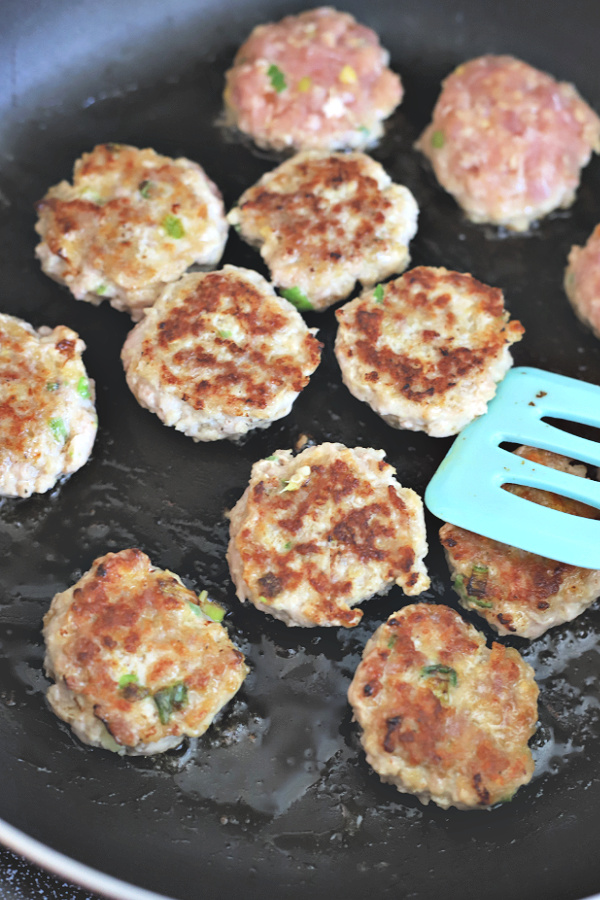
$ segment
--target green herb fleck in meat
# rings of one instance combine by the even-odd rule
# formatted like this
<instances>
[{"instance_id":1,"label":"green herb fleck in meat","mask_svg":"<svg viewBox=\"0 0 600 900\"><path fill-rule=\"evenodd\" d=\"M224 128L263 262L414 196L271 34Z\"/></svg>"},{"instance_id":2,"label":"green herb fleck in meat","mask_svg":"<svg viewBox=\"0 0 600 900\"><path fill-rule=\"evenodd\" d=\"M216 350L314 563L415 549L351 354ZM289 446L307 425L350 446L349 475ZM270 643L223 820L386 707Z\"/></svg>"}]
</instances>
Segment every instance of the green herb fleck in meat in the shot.
<instances>
[{"instance_id":1,"label":"green herb fleck in meat","mask_svg":"<svg viewBox=\"0 0 600 900\"><path fill-rule=\"evenodd\" d=\"M61 418L52 418L49 422L49 426L56 441L63 443L67 442L68 434L68 430L63 419Z\"/></svg>"},{"instance_id":2,"label":"green herb fleck in meat","mask_svg":"<svg viewBox=\"0 0 600 900\"><path fill-rule=\"evenodd\" d=\"M450 690L458 685L458 679L456 671L451 667L441 664L433 664L422 667L421 672L421 677L429 680L432 693L443 703L448 703Z\"/></svg>"},{"instance_id":3,"label":"green herb fleck in meat","mask_svg":"<svg viewBox=\"0 0 600 900\"><path fill-rule=\"evenodd\" d=\"M277 93L281 93L287 87L285 76L276 64L270 64L267 74L271 82L272 87Z\"/></svg>"},{"instance_id":4,"label":"green herb fleck in meat","mask_svg":"<svg viewBox=\"0 0 600 900\"><path fill-rule=\"evenodd\" d=\"M377 284L374 290L374 298L377 303L382 303L384 299L384 286L381 284Z\"/></svg>"},{"instance_id":5,"label":"green herb fleck in meat","mask_svg":"<svg viewBox=\"0 0 600 900\"><path fill-rule=\"evenodd\" d=\"M171 214L167 214L162 221L162 226L170 237L176 239L182 238L185 234L185 230L182 222L180 218Z\"/></svg>"},{"instance_id":6,"label":"green herb fleck in meat","mask_svg":"<svg viewBox=\"0 0 600 900\"><path fill-rule=\"evenodd\" d=\"M78 394L84 399L89 399L91 395L89 380L85 376L81 376L77 383L76 389Z\"/></svg>"},{"instance_id":7,"label":"green herb fleck in meat","mask_svg":"<svg viewBox=\"0 0 600 900\"><path fill-rule=\"evenodd\" d=\"M288 289L282 289L281 294L284 298L294 305L298 310L305 311L313 310L313 306L306 295L296 286Z\"/></svg>"},{"instance_id":8,"label":"green herb fleck in meat","mask_svg":"<svg viewBox=\"0 0 600 900\"><path fill-rule=\"evenodd\" d=\"M188 698L188 689L184 682L179 682L169 687L164 688L156 692L153 696L154 701L157 707L159 717L161 724L167 725L174 711L182 709L186 705Z\"/></svg>"},{"instance_id":9,"label":"green herb fleck in meat","mask_svg":"<svg viewBox=\"0 0 600 900\"><path fill-rule=\"evenodd\" d=\"M145 200L150 198L153 186L153 182L146 179L141 182L138 186L139 193Z\"/></svg>"},{"instance_id":10,"label":"green herb fleck in meat","mask_svg":"<svg viewBox=\"0 0 600 900\"><path fill-rule=\"evenodd\" d=\"M189 608L198 616L209 619L215 622L220 622L224 619L225 611L220 605L208 600L208 591L202 590L198 597L198 602L188 601Z\"/></svg>"},{"instance_id":11,"label":"green herb fleck in meat","mask_svg":"<svg viewBox=\"0 0 600 900\"><path fill-rule=\"evenodd\" d=\"M443 131L439 130L435 130L432 135L431 140L432 147L436 149L441 149L444 145L445 141L445 137Z\"/></svg>"}]
</instances>

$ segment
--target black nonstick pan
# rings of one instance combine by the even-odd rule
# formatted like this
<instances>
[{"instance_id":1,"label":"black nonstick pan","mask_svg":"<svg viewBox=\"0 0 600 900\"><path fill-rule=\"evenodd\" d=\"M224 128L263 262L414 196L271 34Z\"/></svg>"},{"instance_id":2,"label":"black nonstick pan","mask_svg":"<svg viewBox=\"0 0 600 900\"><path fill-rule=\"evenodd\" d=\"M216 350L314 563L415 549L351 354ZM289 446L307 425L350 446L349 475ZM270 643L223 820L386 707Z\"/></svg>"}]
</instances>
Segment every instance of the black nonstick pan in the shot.
<instances>
[{"instance_id":1,"label":"black nonstick pan","mask_svg":"<svg viewBox=\"0 0 600 900\"><path fill-rule=\"evenodd\" d=\"M45 277L34 258L34 203L58 180L70 177L73 160L99 142L118 141L198 160L223 191L227 206L279 159L229 135L219 124L223 75L238 45L254 25L303 8L283 0L170 0L2 0L0 35L0 309L39 325L69 324L87 343L86 367L96 381L100 430L91 462L46 496L0 501L0 838L13 851L93 890L124 898L141 897L140 889L182 900L222 896L303 898L310 897L495 898L577 900L600 891L600 771L598 745L600 734L600 607L534 641L509 640L535 668L540 687L540 724L532 745L536 761L535 777L511 802L489 812L442 811L384 786L366 764L345 695L365 642L376 626L407 601L399 589L364 605L364 621L355 629L291 629L236 601L225 562L227 523L223 514L242 495L253 461L308 438L384 448L402 483L422 493L451 442L391 429L344 389L332 350L335 327L334 311L306 316L325 344L323 363L288 417L242 443L195 444L140 408L127 388L118 355L131 321L107 306L91 308ZM598 47L600 8L595 0L509 0L493 5L481 0L373 0L369 5L349 0L342 6L379 32L405 85L406 97L374 155L397 181L411 188L421 207L419 231L412 244L412 264L446 265L504 289L508 309L527 329L515 360L600 384L600 343L576 321L562 291L562 273L571 244L584 242L600 218L600 162L586 168L576 203L520 237L469 224L411 146L428 119L443 77L457 63L485 52L509 53L576 85L590 104L600 111ZM125 759L81 745L45 706L41 621L54 594L72 584L99 554L134 546L228 608L227 626L252 665L241 693L202 738L162 757ZM422 599L457 606L437 537L438 521L428 518L430 589ZM224 260L264 271L257 254L231 235Z\"/></svg>"}]
</instances>

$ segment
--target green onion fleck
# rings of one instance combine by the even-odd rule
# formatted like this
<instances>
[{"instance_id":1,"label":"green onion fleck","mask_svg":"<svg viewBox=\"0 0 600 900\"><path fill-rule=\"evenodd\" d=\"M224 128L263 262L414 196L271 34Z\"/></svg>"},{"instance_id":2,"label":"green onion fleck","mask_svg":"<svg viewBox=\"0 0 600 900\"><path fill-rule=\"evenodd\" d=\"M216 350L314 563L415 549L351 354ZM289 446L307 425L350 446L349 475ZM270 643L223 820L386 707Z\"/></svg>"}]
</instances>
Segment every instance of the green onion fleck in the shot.
<instances>
[{"instance_id":1,"label":"green onion fleck","mask_svg":"<svg viewBox=\"0 0 600 900\"><path fill-rule=\"evenodd\" d=\"M466 602L468 602L468 599L464 583L464 577L461 573L454 578L454 579L452 584L453 588L460 598Z\"/></svg>"},{"instance_id":2,"label":"green onion fleck","mask_svg":"<svg viewBox=\"0 0 600 900\"><path fill-rule=\"evenodd\" d=\"M289 541L284 544L284 550L287 551L291 550L292 546L293 546L292 542Z\"/></svg>"},{"instance_id":3,"label":"green onion fleck","mask_svg":"<svg viewBox=\"0 0 600 900\"><path fill-rule=\"evenodd\" d=\"M281 289L281 295L290 302L299 310L309 311L314 309L312 304L304 293L296 286L288 289Z\"/></svg>"},{"instance_id":4,"label":"green onion fleck","mask_svg":"<svg viewBox=\"0 0 600 900\"><path fill-rule=\"evenodd\" d=\"M138 676L133 673L126 673L119 679L118 688L123 698L130 702L136 702L141 700L148 696L149 692L147 688L139 684Z\"/></svg>"},{"instance_id":5,"label":"green onion fleck","mask_svg":"<svg viewBox=\"0 0 600 900\"><path fill-rule=\"evenodd\" d=\"M388 641L387 645L388 649L392 649L393 648L397 641L397 637L396 635L392 635Z\"/></svg>"},{"instance_id":6,"label":"green onion fleck","mask_svg":"<svg viewBox=\"0 0 600 900\"><path fill-rule=\"evenodd\" d=\"M367 126L363 125L359 125L357 130L363 134L365 135L369 135L370 134L370 130Z\"/></svg>"},{"instance_id":7,"label":"green onion fleck","mask_svg":"<svg viewBox=\"0 0 600 900\"><path fill-rule=\"evenodd\" d=\"M444 145L445 141L445 137L443 131L437 130L432 133L431 142L432 146L436 149L441 149Z\"/></svg>"},{"instance_id":8,"label":"green onion fleck","mask_svg":"<svg viewBox=\"0 0 600 900\"><path fill-rule=\"evenodd\" d=\"M223 339L229 339L233 336L232 335L231 331L227 330L219 330L218 332L219 336Z\"/></svg>"},{"instance_id":9,"label":"green onion fleck","mask_svg":"<svg viewBox=\"0 0 600 900\"><path fill-rule=\"evenodd\" d=\"M160 722L164 725L168 724L174 710L179 710L187 703L188 695L188 689L184 682L179 682L169 687L161 689L152 696L157 707Z\"/></svg>"},{"instance_id":10,"label":"green onion fleck","mask_svg":"<svg viewBox=\"0 0 600 900\"><path fill-rule=\"evenodd\" d=\"M151 193L153 186L153 182L149 180L143 180L138 186L139 194L145 199L150 199Z\"/></svg>"},{"instance_id":11,"label":"green onion fleck","mask_svg":"<svg viewBox=\"0 0 600 900\"><path fill-rule=\"evenodd\" d=\"M485 601L478 597L474 596L469 596L468 602L472 605L482 608L493 608L493 602L489 601Z\"/></svg>"},{"instance_id":12,"label":"green onion fleck","mask_svg":"<svg viewBox=\"0 0 600 900\"><path fill-rule=\"evenodd\" d=\"M46 390L50 392L54 392L60 388L60 382L48 382L46 385Z\"/></svg>"},{"instance_id":13,"label":"green onion fleck","mask_svg":"<svg viewBox=\"0 0 600 900\"><path fill-rule=\"evenodd\" d=\"M90 399L91 395L89 380L85 376L81 376L78 381L76 388L77 392L81 397L85 399Z\"/></svg>"},{"instance_id":14,"label":"green onion fleck","mask_svg":"<svg viewBox=\"0 0 600 900\"><path fill-rule=\"evenodd\" d=\"M183 237L185 233L185 230L180 218L171 214L167 214L162 221L162 226L170 237L175 239L179 239Z\"/></svg>"},{"instance_id":15,"label":"green onion fleck","mask_svg":"<svg viewBox=\"0 0 600 900\"><path fill-rule=\"evenodd\" d=\"M430 690L439 701L443 704L448 704L450 689L456 687L458 682L457 674L455 670L448 666L440 664L435 664L422 667L421 672L421 677L430 679Z\"/></svg>"},{"instance_id":16,"label":"green onion fleck","mask_svg":"<svg viewBox=\"0 0 600 900\"><path fill-rule=\"evenodd\" d=\"M55 439L56 440L61 443L65 443L68 437L68 431L64 421L62 418L54 418L49 421L49 426Z\"/></svg>"},{"instance_id":17,"label":"green onion fleck","mask_svg":"<svg viewBox=\"0 0 600 900\"><path fill-rule=\"evenodd\" d=\"M94 291L96 295L101 296L105 295L108 289L107 285L103 284L100 284Z\"/></svg>"},{"instance_id":18,"label":"green onion fleck","mask_svg":"<svg viewBox=\"0 0 600 900\"><path fill-rule=\"evenodd\" d=\"M272 87L277 93L281 93L286 87L286 81L284 73L279 68L276 64L271 64L267 72L267 74L271 82Z\"/></svg>"},{"instance_id":19,"label":"green onion fleck","mask_svg":"<svg viewBox=\"0 0 600 900\"><path fill-rule=\"evenodd\" d=\"M221 622L224 618L225 614L225 610L220 605L208 600L208 592L204 590L198 595L198 604L192 601L188 601L189 607L197 616L217 622Z\"/></svg>"},{"instance_id":20,"label":"green onion fleck","mask_svg":"<svg viewBox=\"0 0 600 900\"><path fill-rule=\"evenodd\" d=\"M456 687L458 682L456 671L451 667L441 664L434 664L425 666L421 670L421 677L430 677L434 676L448 682L451 687Z\"/></svg>"},{"instance_id":21,"label":"green onion fleck","mask_svg":"<svg viewBox=\"0 0 600 900\"><path fill-rule=\"evenodd\" d=\"M183 682L179 682L173 686L172 692L173 706L177 709L181 708L186 703L188 695L188 690L187 685Z\"/></svg>"},{"instance_id":22,"label":"green onion fleck","mask_svg":"<svg viewBox=\"0 0 600 900\"><path fill-rule=\"evenodd\" d=\"M382 303L384 298L384 286L381 284L377 284L374 290L374 298L377 303Z\"/></svg>"}]
</instances>

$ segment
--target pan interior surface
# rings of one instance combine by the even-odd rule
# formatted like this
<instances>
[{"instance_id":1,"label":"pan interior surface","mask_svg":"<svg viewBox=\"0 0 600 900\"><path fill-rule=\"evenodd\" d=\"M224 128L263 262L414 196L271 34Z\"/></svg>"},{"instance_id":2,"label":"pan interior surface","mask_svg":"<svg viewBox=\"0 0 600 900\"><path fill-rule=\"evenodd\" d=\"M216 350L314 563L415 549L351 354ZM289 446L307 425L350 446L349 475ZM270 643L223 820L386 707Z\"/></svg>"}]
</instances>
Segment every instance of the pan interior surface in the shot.
<instances>
[{"instance_id":1,"label":"pan interior surface","mask_svg":"<svg viewBox=\"0 0 600 900\"><path fill-rule=\"evenodd\" d=\"M363 605L364 618L356 629L293 629L237 602L224 560L229 530L225 514L243 493L254 461L308 439L383 448L401 483L422 493L451 442L390 428L345 389L333 354L334 312L306 315L324 345L323 361L288 417L239 443L196 444L139 407L125 383L119 352L132 322L111 308L80 303L42 274L35 258L34 205L50 186L71 175L72 161L99 142L122 142L196 160L223 191L227 208L281 157L256 150L220 125L222 79L238 46L253 26L302 8L286 2L154 2L5 0L0 41L0 269L3 275L1 310L39 325L69 325L85 339L87 372L95 379L100 429L91 461L52 492L25 500L0 499L0 817L33 839L111 877L180 900L242 891L251 900L274 888L287 899L334 893L359 900L371 892L394 897L582 898L600 889L595 843L600 823L600 778L598 774L600 614L598 606L535 641L508 639L534 667L540 687L540 725L531 745L536 761L535 779L510 802L489 812L444 811L383 785L366 763L345 694L367 638L389 615L409 601L398 588ZM410 264L443 266L465 272L504 290L507 307L526 327L525 339L514 348L515 361L600 384L600 343L577 322L562 291L562 274L571 244L583 244L600 218L600 164L588 165L574 207L550 216L526 234L511 235L467 222L412 145L429 119L442 79L456 64L485 52L510 53L575 85L595 109L600 110L596 42L600 10L595 2L506 3L494 8L480 0L427 0L411 5L377 0L367 8L353 1L343 7L378 32L405 84L405 99L373 155L397 182L409 186L422 209ZM226 626L252 667L243 689L204 736L160 757L125 759L81 745L46 707L41 622L53 596L73 584L98 556L134 545L227 608ZM437 535L439 521L427 518L432 586L420 599L458 607ZM258 255L231 233L223 261L266 272ZM494 639L477 616L470 620Z\"/></svg>"}]
</instances>

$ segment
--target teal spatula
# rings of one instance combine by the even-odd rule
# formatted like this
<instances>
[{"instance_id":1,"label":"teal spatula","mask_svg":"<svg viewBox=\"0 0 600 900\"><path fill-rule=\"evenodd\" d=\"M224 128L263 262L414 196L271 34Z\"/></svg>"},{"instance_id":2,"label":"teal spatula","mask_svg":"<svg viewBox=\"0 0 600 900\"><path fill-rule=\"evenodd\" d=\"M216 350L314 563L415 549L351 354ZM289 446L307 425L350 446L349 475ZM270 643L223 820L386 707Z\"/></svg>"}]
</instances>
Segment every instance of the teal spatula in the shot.
<instances>
[{"instance_id":1,"label":"teal spatula","mask_svg":"<svg viewBox=\"0 0 600 900\"><path fill-rule=\"evenodd\" d=\"M425 502L430 511L441 519L479 534L558 561L600 570L600 520L591 520L541 506L502 489L502 484L518 484L549 491L578 500L600 509L600 482L563 472L526 460L499 446L503 442L522 444L555 452L569 458L600 467L600 443L572 435L542 420L546 417L600 427L600 387L571 378L528 367L511 369L500 385L485 414L472 422L460 433L426 489Z\"/></svg>"}]
</instances>

